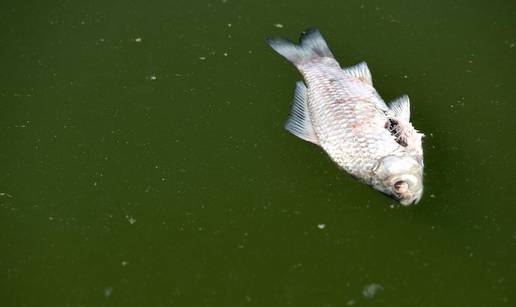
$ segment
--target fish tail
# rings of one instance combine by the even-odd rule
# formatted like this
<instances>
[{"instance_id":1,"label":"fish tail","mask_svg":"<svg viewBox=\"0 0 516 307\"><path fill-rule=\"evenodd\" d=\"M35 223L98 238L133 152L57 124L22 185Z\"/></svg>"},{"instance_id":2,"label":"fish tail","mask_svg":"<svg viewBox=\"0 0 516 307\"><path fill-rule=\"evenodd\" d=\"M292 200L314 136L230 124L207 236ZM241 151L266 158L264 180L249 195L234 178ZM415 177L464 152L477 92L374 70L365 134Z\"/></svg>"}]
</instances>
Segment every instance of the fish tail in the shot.
<instances>
[{"instance_id":1,"label":"fish tail","mask_svg":"<svg viewBox=\"0 0 516 307\"><path fill-rule=\"evenodd\" d=\"M312 28L302 33L298 45L289 40L284 38L267 38L267 42L274 50L297 66L305 63L314 62L323 58L329 58L333 59L334 57L324 39L318 29Z\"/></svg>"}]
</instances>

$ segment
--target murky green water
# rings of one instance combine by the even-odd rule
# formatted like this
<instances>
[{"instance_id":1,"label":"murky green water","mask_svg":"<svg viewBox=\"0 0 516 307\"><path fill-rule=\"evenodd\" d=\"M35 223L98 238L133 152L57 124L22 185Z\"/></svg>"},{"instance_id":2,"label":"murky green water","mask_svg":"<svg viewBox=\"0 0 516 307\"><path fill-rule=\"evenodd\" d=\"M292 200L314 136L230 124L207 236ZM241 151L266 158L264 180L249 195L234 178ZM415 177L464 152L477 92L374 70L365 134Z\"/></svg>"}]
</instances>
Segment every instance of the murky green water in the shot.
<instances>
[{"instance_id":1,"label":"murky green water","mask_svg":"<svg viewBox=\"0 0 516 307\"><path fill-rule=\"evenodd\" d=\"M0 306L514 306L516 299L516 210L513 187L516 173L516 119L516 4L512 1L332 1L171 1L29 1L0 4L0 167ZM404 208L338 170L321 150L288 134L282 127L290 106L295 81L300 78L294 68L264 44L265 36L280 35L295 38L308 26L318 26L343 65L367 60L377 88L386 100L406 92L411 96L415 126L425 132L426 192L419 206Z\"/></svg>"}]
</instances>

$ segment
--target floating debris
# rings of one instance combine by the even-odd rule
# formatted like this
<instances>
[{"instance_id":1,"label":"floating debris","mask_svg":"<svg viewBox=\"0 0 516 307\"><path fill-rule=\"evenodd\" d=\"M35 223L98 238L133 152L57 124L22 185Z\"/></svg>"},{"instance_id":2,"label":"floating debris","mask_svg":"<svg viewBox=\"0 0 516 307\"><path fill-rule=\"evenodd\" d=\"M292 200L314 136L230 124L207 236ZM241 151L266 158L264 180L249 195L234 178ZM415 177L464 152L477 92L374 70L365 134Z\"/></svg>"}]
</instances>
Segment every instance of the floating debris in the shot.
<instances>
[{"instance_id":1,"label":"floating debris","mask_svg":"<svg viewBox=\"0 0 516 307\"><path fill-rule=\"evenodd\" d=\"M155 75L151 75L149 78L149 79L155 81L153 80L157 80L157 77Z\"/></svg>"},{"instance_id":2,"label":"floating debris","mask_svg":"<svg viewBox=\"0 0 516 307\"><path fill-rule=\"evenodd\" d=\"M132 224L136 223L136 219L131 216L127 215L126 214L126 218L131 225L134 225Z\"/></svg>"},{"instance_id":3,"label":"floating debris","mask_svg":"<svg viewBox=\"0 0 516 307\"><path fill-rule=\"evenodd\" d=\"M112 287L108 287L104 289L104 295L106 298L110 297L113 291L113 288Z\"/></svg>"},{"instance_id":4,"label":"floating debris","mask_svg":"<svg viewBox=\"0 0 516 307\"><path fill-rule=\"evenodd\" d=\"M142 42L142 38L140 37L136 38L135 37L134 42L140 43L138 42Z\"/></svg>"},{"instance_id":5,"label":"floating debris","mask_svg":"<svg viewBox=\"0 0 516 307\"><path fill-rule=\"evenodd\" d=\"M283 24L279 23L277 23L273 25L277 28L283 28L284 27Z\"/></svg>"},{"instance_id":6,"label":"floating debris","mask_svg":"<svg viewBox=\"0 0 516 307\"><path fill-rule=\"evenodd\" d=\"M372 298L376 295L378 291L383 290L383 286L379 284L374 283L370 283L372 284L367 285L363 288L362 293L365 298Z\"/></svg>"},{"instance_id":7,"label":"floating debris","mask_svg":"<svg viewBox=\"0 0 516 307\"><path fill-rule=\"evenodd\" d=\"M206 60L206 57L202 56L198 58L200 59L198 60L202 60L202 61Z\"/></svg>"},{"instance_id":8,"label":"floating debris","mask_svg":"<svg viewBox=\"0 0 516 307\"><path fill-rule=\"evenodd\" d=\"M126 266L130 263L127 261L121 261L121 265L125 267Z\"/></svg>"},{"instance_id":9,"label":"floating debris","mask_svg":"<svg viewBox=\"0 0 516 307\"><path fill-rule=\"evenodd\" d=\"M3 192L0 192L0 196L5 196L9 198L13 198L13 196L11 194Z\"/></svg>"},{"instance_id":10,"label":"floating debris","mask_svg":"<svg viewBox=\"0 0 516 307\"><path fill-rule=\"evenodd\" d=\"M325 229L326 225L327 224L318 224L317 227L322 230L323 229Z\"/></svg>"}]
</instances>

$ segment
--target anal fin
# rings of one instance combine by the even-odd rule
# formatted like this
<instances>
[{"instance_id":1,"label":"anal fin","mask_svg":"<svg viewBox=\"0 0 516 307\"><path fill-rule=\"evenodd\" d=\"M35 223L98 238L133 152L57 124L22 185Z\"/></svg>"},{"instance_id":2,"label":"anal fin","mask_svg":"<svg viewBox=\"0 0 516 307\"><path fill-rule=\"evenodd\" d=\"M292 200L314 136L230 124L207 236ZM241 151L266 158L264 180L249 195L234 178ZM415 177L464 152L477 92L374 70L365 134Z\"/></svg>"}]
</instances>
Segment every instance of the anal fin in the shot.
<instances>
[{"instance_id":1,"label":"anal fin","mask_svg":"<svg viewBox=\"0 0 516 307\"><path fill-rule=\"evenodd\" d=\"M306 141L308 141L318 145L319 143L317 136L314 131L310 118L308 110L308 102L307 89L302 81L296 82L296 87L291 111L285 124L286 130L298 137Z\"/></svg>"}]
</instances>

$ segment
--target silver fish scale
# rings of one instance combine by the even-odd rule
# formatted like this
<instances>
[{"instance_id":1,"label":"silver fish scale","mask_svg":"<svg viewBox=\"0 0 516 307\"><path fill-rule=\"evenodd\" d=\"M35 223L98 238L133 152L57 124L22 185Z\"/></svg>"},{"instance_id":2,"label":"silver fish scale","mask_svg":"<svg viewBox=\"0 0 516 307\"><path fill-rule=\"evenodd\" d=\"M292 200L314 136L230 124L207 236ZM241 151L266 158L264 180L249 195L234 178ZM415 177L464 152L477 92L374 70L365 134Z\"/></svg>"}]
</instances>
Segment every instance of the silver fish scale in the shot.
<instances>
[{"instance_id":1,"label":"silver fish scale","mask_svg":"<svg viewBox=\"0 0 516 307\"><path fill-rule=\"evenodd\" d=\"M337 164L353 175L365 181L371 181L373 176L371 172L377 162L383 157L399 153L400 146L385 128L387 117L388 108L372 86L361 80L344 72L334 59L325 58L324 60L316 63L308 63L298 66L307 84L308 92L308 109L314 130L322 147Z\"/></svg>"}]
</instances>

